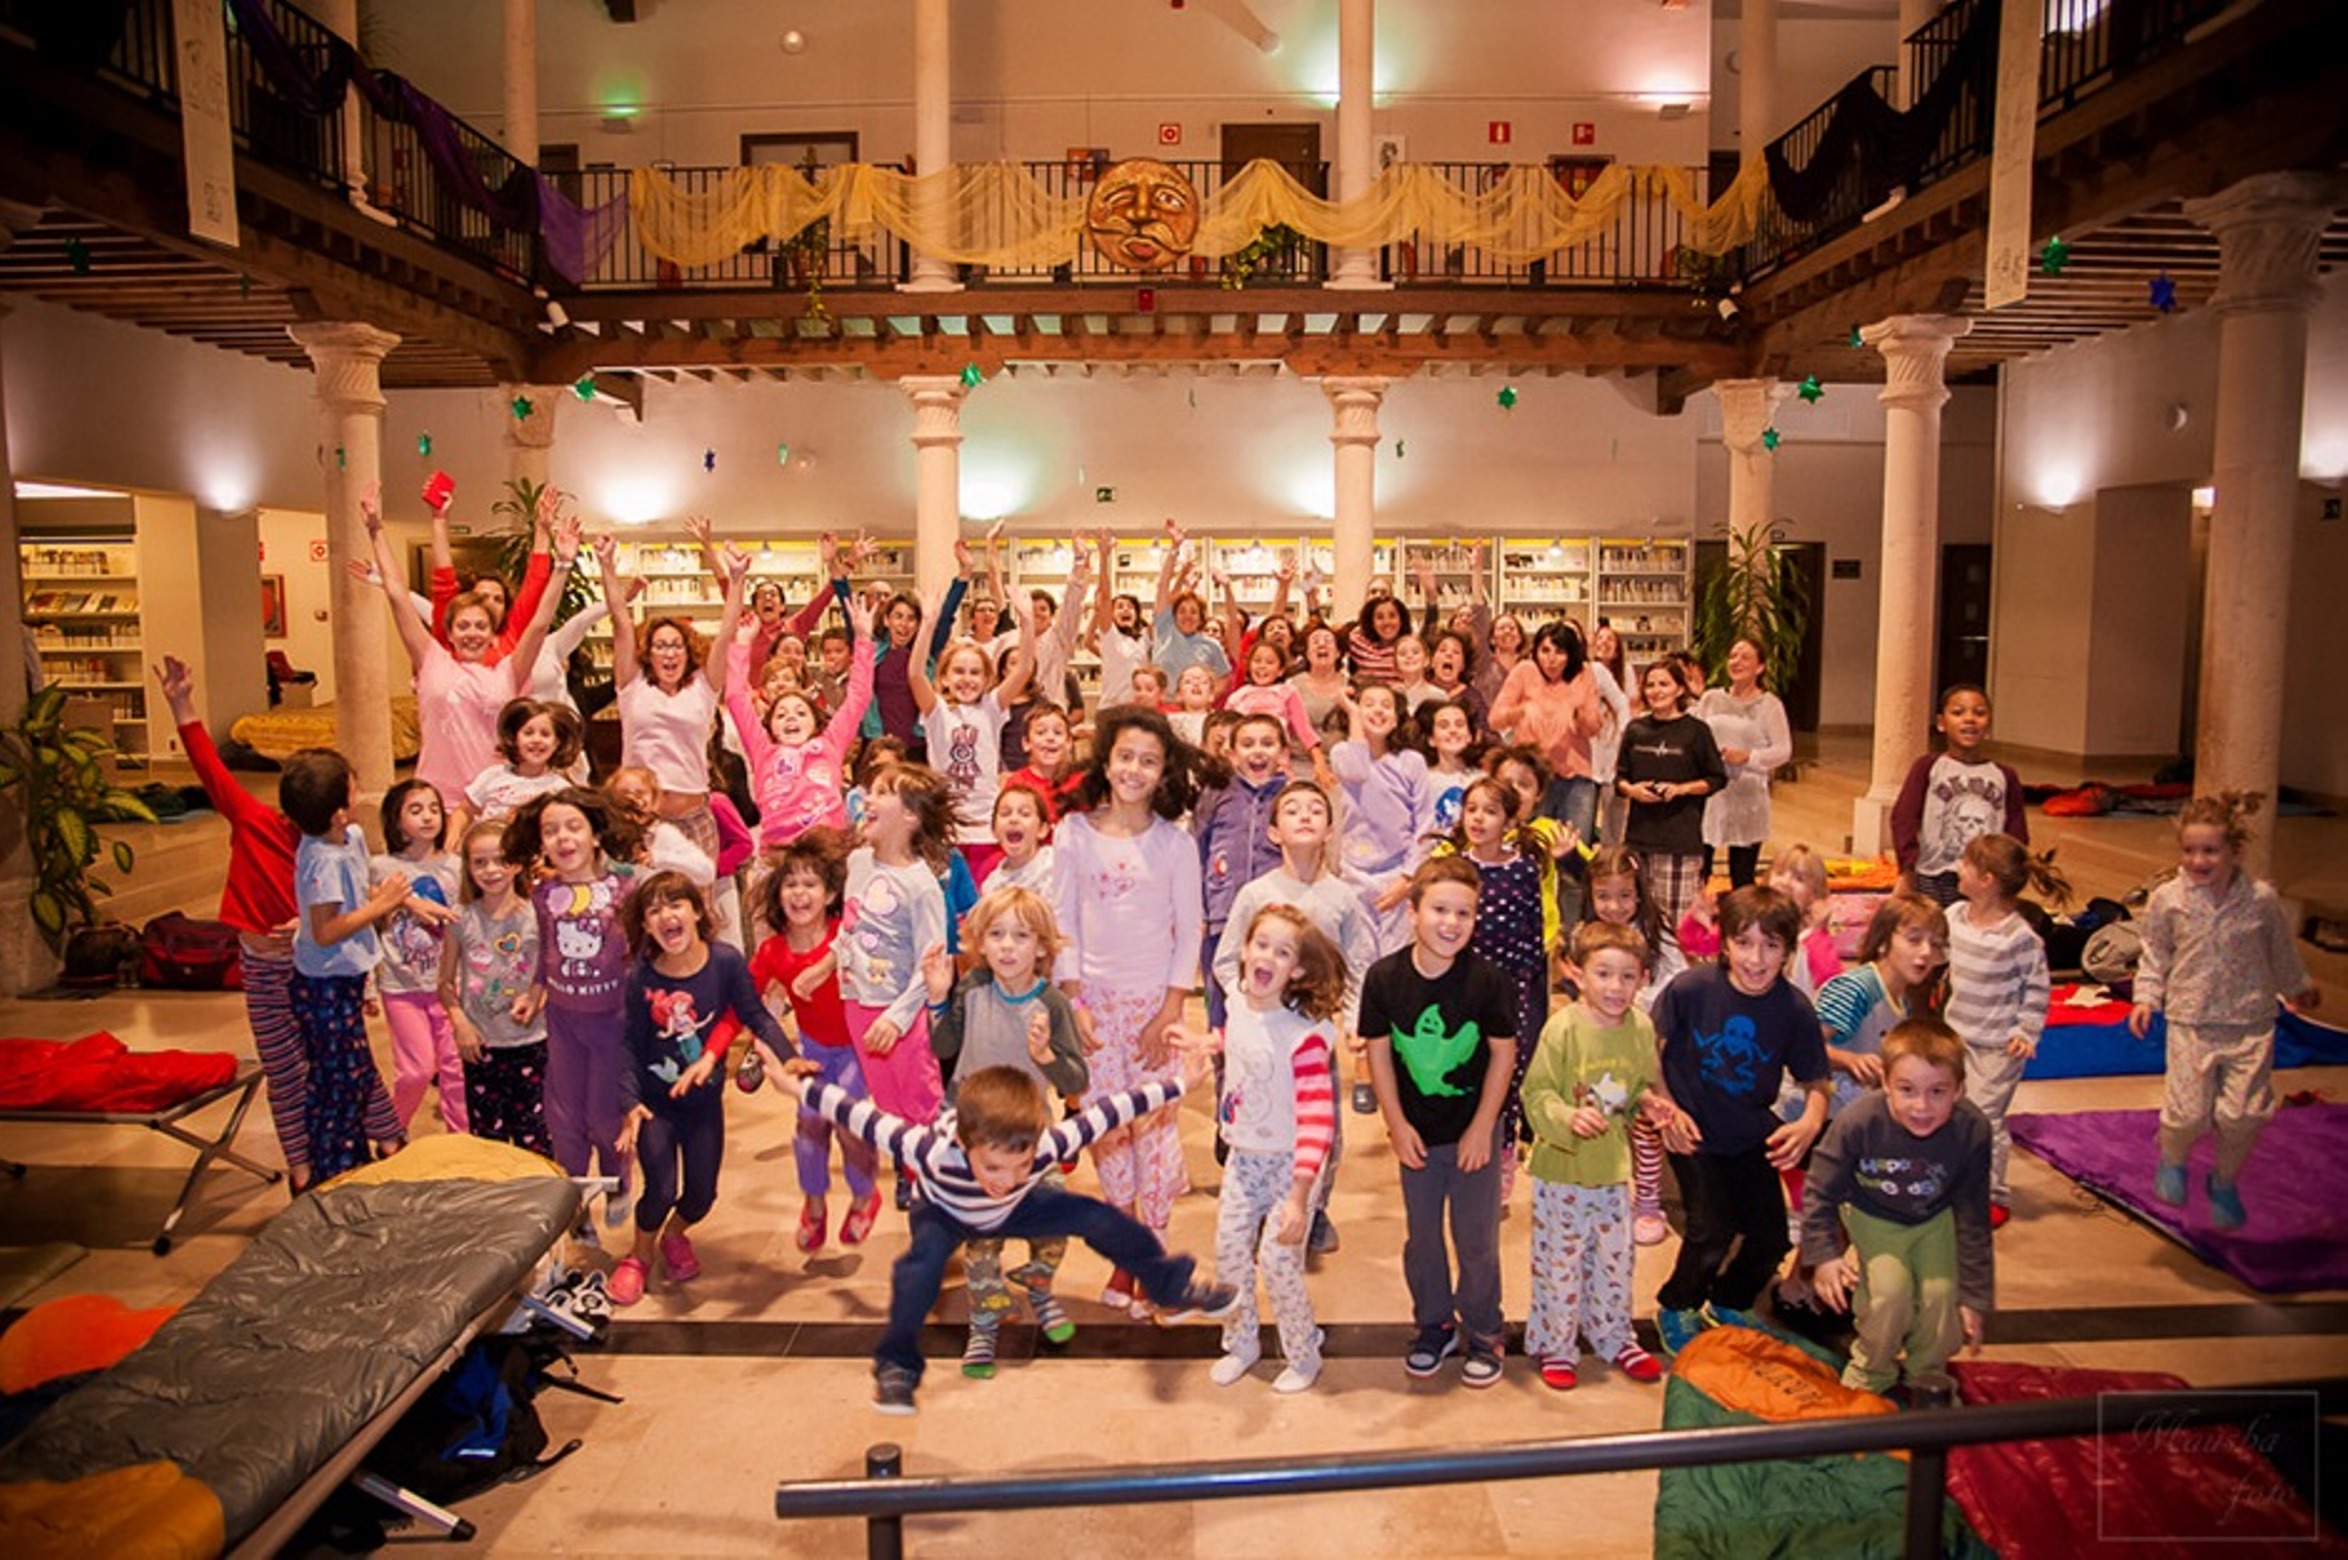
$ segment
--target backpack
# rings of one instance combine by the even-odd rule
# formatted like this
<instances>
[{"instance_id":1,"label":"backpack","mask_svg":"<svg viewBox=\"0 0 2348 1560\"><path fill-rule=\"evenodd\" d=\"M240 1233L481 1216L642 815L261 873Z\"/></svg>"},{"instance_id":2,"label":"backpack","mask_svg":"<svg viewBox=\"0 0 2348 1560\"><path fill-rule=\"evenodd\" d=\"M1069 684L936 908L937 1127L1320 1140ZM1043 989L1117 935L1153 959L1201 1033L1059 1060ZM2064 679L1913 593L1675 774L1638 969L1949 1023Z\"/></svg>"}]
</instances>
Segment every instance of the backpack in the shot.
<instances>
[{"instance_id":1,"label":"backpack","mask_svg":"<svg viewBox=\"0 0 2348 1560\"><path fill-rule=\"evenodd\" d=\"M89 991L110 989L118 985L140 956L140 936L129 925L116 922L105 922L75 927L67 937L58 984L66 989Z\"/></svg>"},{"instance_id":2,"label":"backpack","mask_svg":"<svg viewBox=\"0 0 2348 1560\"><path fill-rule=\"evenodd\" d=\"M2081 968L2088 978L2106 986L2132 982L2142 956L2142 939L2136 928L2128 922L2116 922L2098 928L2088 939L2081 957Z\"/></svg>"},{"instance_id":3,"label":"backpack","mask_svg":"<svg viewBox=\"0 0 2348 1560\"><path fill-rule=\"evenodd\" d=\"M544 1345L524 1334L491 1336L476 1340L450 1369L438 1388L415 1404L366 1460L369 1471L438 1505L458 1501L501 1484L526 1480L556 1465L582 1444L574 1439L547 1457L550 1441L533 1399L544 1380L539 1356Z\"/></svg>"},{"instance_id":4,"label":"backpack","mask_svg":"<svg viewBox=\"0 0 2348 1560\"><path fill-rule=\"evenodd\" d=\"M239 934L223 922L193 919L175 910L148 921L139 935L139 984L151 988L210 991L243 989Z\"/></svg>"}]
</instances>

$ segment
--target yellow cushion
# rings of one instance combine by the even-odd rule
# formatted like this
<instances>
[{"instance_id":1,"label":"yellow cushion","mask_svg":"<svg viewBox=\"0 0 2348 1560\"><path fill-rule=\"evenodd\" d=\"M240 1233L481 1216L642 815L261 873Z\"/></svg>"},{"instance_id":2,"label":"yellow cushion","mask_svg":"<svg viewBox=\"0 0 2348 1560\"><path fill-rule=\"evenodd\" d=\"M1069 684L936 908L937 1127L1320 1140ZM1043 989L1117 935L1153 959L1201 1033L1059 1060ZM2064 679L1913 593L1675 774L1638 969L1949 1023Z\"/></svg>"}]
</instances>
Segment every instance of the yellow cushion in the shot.
<instances>
[{"instance_id":1,"label":"yellow cushion","mask_svg":"<svg viewBox=\"0 0 2348 1560\"><path fill-rule=\"evenodd\" d=\"M0 1551L14 1560L82 1560L101 1555L113 1560L195 1560L220 1555L226 1544L222 1510L211 1490L166 1461L134 1465L64 1483L37 1480L0 1484Z\"/></svg>"}]
</instances>

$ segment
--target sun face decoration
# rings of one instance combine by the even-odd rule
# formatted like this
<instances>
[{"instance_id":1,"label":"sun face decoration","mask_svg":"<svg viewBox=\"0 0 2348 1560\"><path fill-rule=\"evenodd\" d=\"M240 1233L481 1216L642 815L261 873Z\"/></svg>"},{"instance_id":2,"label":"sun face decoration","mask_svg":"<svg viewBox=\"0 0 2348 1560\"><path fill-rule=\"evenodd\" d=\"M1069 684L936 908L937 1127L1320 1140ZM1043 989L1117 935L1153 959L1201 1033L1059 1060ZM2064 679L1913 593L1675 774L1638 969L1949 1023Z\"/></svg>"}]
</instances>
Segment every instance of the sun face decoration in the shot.
<instances>
[{"instance_id":1,"label":"sun face decoration","mask_svg":"<svg viewBox=\"0 0 2348 1560\"><path fill-rule=\"evenodd\" d=\"M1100 175L1087 208L1084 226L1091 245L1103 259L1120 270L1159 271L1184 260L1196 239L1200 219L1199 196L1190 182L1181 172L1156 159L1138 158L1116 163Z\"/></svg>"}]
</instances>

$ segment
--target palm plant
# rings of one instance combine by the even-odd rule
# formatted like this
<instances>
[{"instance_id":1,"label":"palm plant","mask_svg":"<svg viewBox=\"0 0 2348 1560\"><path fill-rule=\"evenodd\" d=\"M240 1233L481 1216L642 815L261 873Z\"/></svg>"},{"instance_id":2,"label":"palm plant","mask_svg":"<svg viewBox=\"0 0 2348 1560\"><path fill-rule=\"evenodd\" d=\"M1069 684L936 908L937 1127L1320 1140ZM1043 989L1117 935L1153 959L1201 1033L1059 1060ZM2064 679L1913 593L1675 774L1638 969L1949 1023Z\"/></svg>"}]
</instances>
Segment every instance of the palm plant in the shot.
<instances>
[{"instance_id":1,"label":"palm plant","mask_svg":"<svg viewBox=\"0 0 2348 1560\"><path fill-rule=\"evenodd\" d=\"M1806 584L1794 561L1794 549L1786 542L1783 524L1755 524L1742 531L1725 525L1726 558L1699 581L1692 625L1693 648L1712 682L1725 682L1728 651L1738 638L1750 639L1763 653L1768 687L1783 695L1797 672L1809 611Z\"/></svg>"}]
</instances>

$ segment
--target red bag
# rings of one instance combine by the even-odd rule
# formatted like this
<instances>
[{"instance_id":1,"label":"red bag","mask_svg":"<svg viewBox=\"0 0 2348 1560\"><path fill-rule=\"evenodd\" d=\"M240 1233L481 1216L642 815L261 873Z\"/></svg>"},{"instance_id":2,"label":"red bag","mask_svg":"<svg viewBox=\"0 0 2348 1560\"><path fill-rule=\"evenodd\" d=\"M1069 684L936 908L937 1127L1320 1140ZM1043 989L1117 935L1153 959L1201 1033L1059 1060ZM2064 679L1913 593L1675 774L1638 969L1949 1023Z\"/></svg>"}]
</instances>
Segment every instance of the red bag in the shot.
<instances>
[{"instance_id":1,"label":"red bag","mask_svg":"<svg viewBox=\"0 0 2348 1560\"><path fill-rule=\"evenodd\" d=\"M243 989L238 932L223 922L193 919L175 910L148 921L142 930L139 969L140 985L151 988L214 991Z\"/></svg>"}]
</instances>

